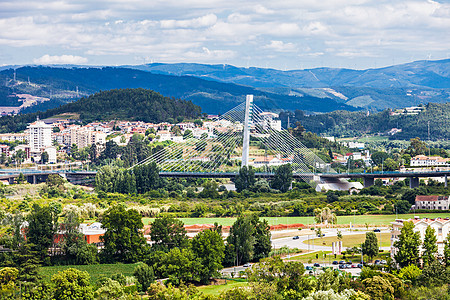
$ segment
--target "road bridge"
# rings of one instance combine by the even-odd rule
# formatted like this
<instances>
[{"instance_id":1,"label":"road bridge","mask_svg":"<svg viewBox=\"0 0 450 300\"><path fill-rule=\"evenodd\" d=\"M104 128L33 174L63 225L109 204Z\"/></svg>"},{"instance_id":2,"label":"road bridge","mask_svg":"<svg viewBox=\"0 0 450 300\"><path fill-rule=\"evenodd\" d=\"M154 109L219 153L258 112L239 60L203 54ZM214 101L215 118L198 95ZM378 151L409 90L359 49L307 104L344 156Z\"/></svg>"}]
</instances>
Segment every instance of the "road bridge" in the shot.
<instances>
[{"instance_id":1,"label":"road bridge","mask_svg":"<svg viewBox=\"0 0 450 300\"><path fill-rule=\"evenodd\" d=\"M362 178L364 183L364 187L368 187L373 186L376 178L410 178L410 188L419 187L419 178L444 178L445 186L448 187L448 178L450 175L450 171L421 171L419 172L385 172L363 173L309 173L293 174L294 179L306 179L324 182L332 182L341 179L353 179ZM34 184L46 181L49 174L60 174L70 182L75 184L79 183L83 183L86 178L94 178L98 171L66 171L68 170L52 171L20 170L0 170L0 180L8 180L11 184L18 177L20 173L24 174L27 182ZM161 171L159 173L160 177L173 178L227 178L232 179L239 174L235 172L169 172ZM270 172L256 172L254 177L271 179L276 175Z\"/></svg>"}]
</instances>

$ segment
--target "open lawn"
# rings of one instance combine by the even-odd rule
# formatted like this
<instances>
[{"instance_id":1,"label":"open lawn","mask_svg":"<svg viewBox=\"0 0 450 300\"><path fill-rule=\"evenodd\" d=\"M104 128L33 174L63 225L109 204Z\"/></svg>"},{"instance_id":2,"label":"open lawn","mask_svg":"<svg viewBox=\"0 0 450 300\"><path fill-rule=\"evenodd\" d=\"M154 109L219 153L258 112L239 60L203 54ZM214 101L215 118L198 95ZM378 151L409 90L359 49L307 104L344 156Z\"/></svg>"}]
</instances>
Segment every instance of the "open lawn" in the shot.
<instances>
[{"instance_id":1,"label":"open lawn","mask_svg":"<svg viewBox=\"0 0 450 300\"><path fill-rule=\"evenodd\" d=\"M223 292L231 289L236 287L240 287L248 285L248 282L244 281L240 281L229 280L228 279L226 284L214 285L210 285L198 287L198 290L202 292L207 295L218 295Z\"/></svg>"},{"instance_id":2,"label":"open lawn","mask_svg":"<svg viewBox=\"0 0 450 300\"><path fill-rule=\"evenodd\" d=\"M352 247L356 246L359 247L365 240L366 234L356 234L354 235L343 235L342 242L344 247ZM321 238L316 238L309 242L315 245L331 246L332 242L338 241L337 237L325 237ZM391 242L390 243L391 233L375 233L377 237L380 247L389 247Z\"/></svg>"},{"instance_id":3,"label":"open lawn","mask_svg":"<svg viewBox=\"0 0 450 300\"><path fill-rule=\"evenodd\" d=\"M351 223L355 225L365 225L366 223L370 226L387 226L396 219L396 214L391 215L367 215L345 216L337 216L337 225L348 225ZM306 225L310 224L314 224L314 217L261 217L264 219L268 220L270 225L286 224L296 224L298 223ZM230 226L235 222L236 218L181 218L185 225L204 224L213 224L216 222L221 225L226 226ZM421 213L415 215L423 218L450 217L449 213ZM413 218L415 214L405 214L401 215L398 215L398 218L407 219ZM153 218L143 218L144 224L148 224L154 220Z\"/></svg>"},{"instance_id":4,"label":"open lawn","mask_svg":"<svg viewBox=\"0 0 450 300\"><path fill-rule=\"evenodd\" d=\"M50 282L52 276L60 271L63 271L69 268L75 268L82 271L87 271L91 277L90 280L91 284L95 284L100 278L105 277L109 277L114 274L121 273L126 276L132 276L135 268L139 264L138 263L134 264L114 264L80 265L56 266L43 267L39 268L39 274L43 276L46 281Z\"/></svg>"},{"instance_id":5,"label":"open lawn","mask_svg":"<svg viewBox=\"0 0 450 300\"><path fill-rule=\"evenodd\" d=\"M356 263L361 260L361 254L353 254L352 256L346 255L336 255L336 257L330 253L332 251L315 251L317 252L306 253L308 254L295 256L288 258L284 258L285 260L302 262L303 263L330 263L336 260L338 261L343 260L347 261L351 260L351 261ZM374 259L382 259L386 260L390 254L389 252L382 252L377 255ZM369 260L367 256L364 256L364 261L368 262ZM318 258L315 256L318 255Z\"/></svg>"}]
</instances>

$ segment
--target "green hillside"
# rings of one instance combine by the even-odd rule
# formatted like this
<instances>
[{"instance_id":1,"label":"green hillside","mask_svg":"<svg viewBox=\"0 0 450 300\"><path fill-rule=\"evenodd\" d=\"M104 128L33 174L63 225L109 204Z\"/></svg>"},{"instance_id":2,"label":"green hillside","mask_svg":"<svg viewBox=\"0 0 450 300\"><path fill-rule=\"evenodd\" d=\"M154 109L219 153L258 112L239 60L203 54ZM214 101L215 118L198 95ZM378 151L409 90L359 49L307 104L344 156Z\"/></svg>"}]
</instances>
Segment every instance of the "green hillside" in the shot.
<instances>
[{"instance_id":1,"label":"green hillside","mask_svg":"<svg viewBox=\"0 0 450 300\"><path fill-rule=\"evenodd\" d=\"M175 120L179 117L188 118L197 118L201 113L201 108L189 101L165 97L158 93L151 90L138 88L136 89L116 89L97 93L88 97L82 98L78 101L66 104L39 114L39 118L45 118L64 113L75 113L80 115L80 118L83 122L117 120L138 120L157 123L170 120L171 119ZM26 129L27 124L35 120L39 113L29 113L31 114L18 115L13 117L7 116L0 118L0 132L14 132Z\"/></svg>"},{"instance_id":2,"label":"green hillside","mask_svg":"<svg viewBox=\"0 0 450 300\"><path fill-rule=\"evenodd\" d=\"M385 110L381 112L367 115L367 112L359 112L337 111L324 114L312 115L308 116L299 110L289 116L291 124L299 121L306 130L319 134L329 135L338 137L357 136L365 134L370 134L385 133L393 128L399 128L403 131L391 137L397 139L410 139L416 137L423 139L428 139L428 127L431 140L446 139L450 139L450 102L446 103L429 103L426 107L425 111L417 115L390 115L390 110ZM287 113L281 115L283 120L287 120Z\"/></svg>"}]
</instances>

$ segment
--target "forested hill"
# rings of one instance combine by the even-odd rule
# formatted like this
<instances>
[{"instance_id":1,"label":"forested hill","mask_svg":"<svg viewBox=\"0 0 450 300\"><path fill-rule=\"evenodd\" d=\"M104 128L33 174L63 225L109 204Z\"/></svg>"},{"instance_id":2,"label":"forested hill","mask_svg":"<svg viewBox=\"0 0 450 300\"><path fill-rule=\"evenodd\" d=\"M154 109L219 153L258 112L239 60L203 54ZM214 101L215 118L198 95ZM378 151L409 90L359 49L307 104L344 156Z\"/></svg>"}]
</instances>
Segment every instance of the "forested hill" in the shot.
<instances>
[{"instance_id":1,"label":"forested hill","mask_svg":"<svg viewBox=\"0 0 450 300\"><path fill-rule=\"evenodd\" d=\"M416 137L423 139L428 139L428 123L430 132L430 139L434 140L450 138L450 102L446 103L429 103L424 111L417 115L390 115L390 110L385 110L381 112L369 115L365 112L357 112L339 111L323 114L306 116L302 111L298 110L293 113L283 113L279 116L286 122L288 114L291 114L290 119L291 125L298 121L307 131L311 131L315 133L339 137L354 136L360 136L364 134L369 134L386 133L393 128L400 128L403 132L395 134L392 138L399 139L410 139Z\"/></svg>"},{"instance_id":2,"label":"forested hill","mask_svg":"<svg viewBox=\"0 0 450 300\"><path fill-rule=\"evenodd\" d=\"M201 112L201 108L190 101L166 97L154 91L141 88L134 89L115 89L107 91L102 91L74 102L63 105L57 108L51 109L43 113L35 113L13 116L15 117L7 116L0 118L0 132L13 132L22 130L26 128L27 123L34 121L38 114L40 118L45 118L64 113L74 113L79 114L83 122L117 120L137 120L157 123L171 120L169 119L177 120L177 117L189 118L191 119L200 116Z\"/></svg>"}]
</instances>

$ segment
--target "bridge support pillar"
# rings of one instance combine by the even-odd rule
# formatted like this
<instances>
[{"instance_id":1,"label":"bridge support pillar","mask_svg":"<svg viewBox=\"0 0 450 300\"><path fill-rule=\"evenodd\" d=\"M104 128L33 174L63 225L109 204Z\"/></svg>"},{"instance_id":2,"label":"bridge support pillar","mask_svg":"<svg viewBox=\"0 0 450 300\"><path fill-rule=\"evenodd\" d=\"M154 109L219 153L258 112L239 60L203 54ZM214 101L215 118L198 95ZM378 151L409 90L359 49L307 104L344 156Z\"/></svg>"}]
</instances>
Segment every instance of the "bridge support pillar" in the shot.
<instances>
[{"instance_id":1,"label":"bridge support pillar","mask_svg":"<svg viewBox=\"0 0 450 300\"><path fill-rule=\"evenodd\" d=\"M419 187L419 177L410 177L410 188L414 188Z\"/></svg>"},{"instance_id":2,"label":"bridge support pillar","mask_svg":"<svg viewBox=\"0 0 450 300\"><path fill-rule=\"evenodd\" d=\"M10 184L14 184L14 177L11 177L8 179L9 183Z\"/></svg>"},{"instance_id":3,"label":"bridge support pillar","mask_svg":"<svg viewBox=\"0 0 450 300\"><path fill-rule=\"evenodd\" d=\"M253 95L247 95L246 100L245 113L243 138L243 142L242 161L241 166L248 166L249 162L249 152L250 130L250 125L252 121L253 99Z\"/></svg>"},{"instance_id":4,"label":"bridge support pillar","mask_svg":"<svg viewBox=\"0 0 450 300\"><path fill-rule=\"evenodd\" d=\"M33 175L33 184L36 184L37 183L36 176L37 175Z\"/></svg>"},{"instance_id":5,"label":"bridge support pillar","mask_svg":"<svg viewBox=\"0 0 450 300\"><path fill-rule=\"evenodd\" d=\"M447 177L449 176L445 175L445 186L447 189L448 185L448 178Z\"/></svg>"},{"instance_id":6,"label":"bridge support pillar","mask_svg":"<svg viewBox=\"0 0 450 300\"><path fill-rule=\"evenodd\" d=\"M365 188L367 188L374 185L374 178L370 177L364 177L363 181L364 187Z\"/></svg>"}]
</instances>

